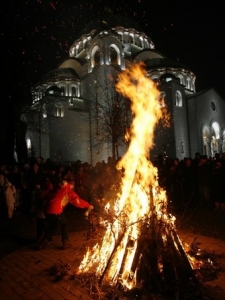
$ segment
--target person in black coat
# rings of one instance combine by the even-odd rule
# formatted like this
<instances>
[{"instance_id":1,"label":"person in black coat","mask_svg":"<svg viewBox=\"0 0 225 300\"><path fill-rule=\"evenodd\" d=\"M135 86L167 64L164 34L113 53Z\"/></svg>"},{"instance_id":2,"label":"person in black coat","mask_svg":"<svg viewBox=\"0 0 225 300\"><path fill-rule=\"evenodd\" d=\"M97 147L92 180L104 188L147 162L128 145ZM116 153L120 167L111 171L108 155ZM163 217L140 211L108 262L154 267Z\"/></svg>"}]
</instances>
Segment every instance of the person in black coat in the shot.
<instances>
[{"instance_id":1,"label":"person in black coat","mask_svg":"<svg viewBox=\"0 0 225 300\"><path fill-rule=\"evenodd\" d=\"M206 155L202 155L199 163L197 167L197 172L198 192L198 196L199 204L203 206L212 207L213 204L211 198L210 189L212 178L212 168Z\"/></svg>"}]
</instances>

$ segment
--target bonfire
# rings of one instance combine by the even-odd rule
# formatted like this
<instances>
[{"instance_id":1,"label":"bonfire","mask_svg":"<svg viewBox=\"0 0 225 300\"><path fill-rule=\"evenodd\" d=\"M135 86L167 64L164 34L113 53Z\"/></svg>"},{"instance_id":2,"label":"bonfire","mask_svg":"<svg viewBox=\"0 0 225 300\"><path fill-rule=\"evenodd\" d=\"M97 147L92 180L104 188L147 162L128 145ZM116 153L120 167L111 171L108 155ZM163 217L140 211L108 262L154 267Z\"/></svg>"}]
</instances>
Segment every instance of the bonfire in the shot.
<instances>
[{"instance_id":1,"label":"bonfire","mask_svg":"<svg viewBox=\"0 0 225 300\"><path fill-rule=\"evenodd\" d=\"M124 170L119 191L114 202L110 201L105 208L110 216L108 219L103 220L105 230L102 240L95 245L92 249L88 249L79 267L78 274L82 276L93 275L99 286L115 287L127 293L139 290L149 295L156 293L171 295L175 298L183 293L187 286L196 285L197 281L193 270L175 228L175 217L168 213L166 191L159 187L157 168L152 164L149 156L150 150L154 145L154 130L160 120L168 120L164 103L159 102L159 92L154 82L148 78L143 64L136 64L119 74L116 90L120 93L131 100L131 108L133 116L133 121L127 137L129 141L129 149L119 162L116 168ZM104 299L117 299L112 297Z\"/></svg>"}]
</instances>

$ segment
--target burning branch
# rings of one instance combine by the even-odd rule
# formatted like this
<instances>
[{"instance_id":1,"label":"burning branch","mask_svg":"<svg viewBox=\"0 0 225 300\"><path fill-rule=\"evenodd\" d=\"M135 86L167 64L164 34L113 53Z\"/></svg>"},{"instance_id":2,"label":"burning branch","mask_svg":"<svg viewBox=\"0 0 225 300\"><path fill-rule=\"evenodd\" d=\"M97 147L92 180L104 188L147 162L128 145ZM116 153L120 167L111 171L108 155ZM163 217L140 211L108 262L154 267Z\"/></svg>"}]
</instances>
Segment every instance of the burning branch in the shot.
<instances>
[{"instance_id":1,"label":"burning branch","mask_svg":"<svg viewBox=\"0 0 225 300\"><path fill-rule=\"evenodd\" d=\"M80 265L78 272L80 274L94 273L100 284L107 284L113 286L122 287L124 291L136 288L147 290L151 293L157 292L169 294L177 294L183 291L182 286L190 282L197 285L197 280L179 238L176 233L174 224L175 218L167 213L167 203L166 192L160 188L157 179L157 170L149 160L149 149L154 145L154 130L158 122L165 114L165 106L162 112L161 106L158 100L159 92L152 81L146 76L143 63L127 69L120 74L116 89L124 96L131 99L131 107L134 118L131 128L129 149L116 167L124 170L119 192L113 206L107 208L111 215L105 222L105 232L101 245L97 244L92 250L87 252L85 257Z\"/></svg>"}]
</instances>

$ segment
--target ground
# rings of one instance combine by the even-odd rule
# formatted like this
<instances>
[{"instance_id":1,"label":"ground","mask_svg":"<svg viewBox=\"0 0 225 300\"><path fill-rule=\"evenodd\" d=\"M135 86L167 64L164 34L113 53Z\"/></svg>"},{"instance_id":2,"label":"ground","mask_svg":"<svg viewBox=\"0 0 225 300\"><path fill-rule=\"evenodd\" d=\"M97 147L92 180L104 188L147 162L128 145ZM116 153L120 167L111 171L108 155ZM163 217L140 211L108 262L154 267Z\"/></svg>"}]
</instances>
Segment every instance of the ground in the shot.
<instances>
[{"instance_id":1,"label":"ground","mask_svg":"<svg viewBox=\"0 0 225 300\"><path fill-rule=\"evenodd\" d=\"M190 245L194 243L205 254L213 265L212 271L215 271L214 278L210 278L213 272L209 273L203 275L207 278L203 278L204 294L204 299L225 299L225 216L225 212L221 211L216 211L212 208L201 207L197 207L193 209L184 210L176 214L177 222L177 232L184 245ZM0 219L0 236L1 240L0 247L0 260L12 252L16 251L26 245L31 244L35 236L35 217L26 215L18 212L12 220ZM66 210L69 222L69 233L87 231L89 224L84 215L84 211L70 206Z\"/></svg>"},{"instance_id":2,"label":"ground","mask_svg":"<svg viewBox=\"0 0 225 300\"><path fill-rule=\"evenodd\" d=\"M205 273L203 271L203 277L204 295L207 295L205 299L225 299L225 211L217 210L213 208L208 208L203 206L185 210L177 214L177 231L182 240L183 245L195 243L202 253L205 258L211 266Z\"/></svg>"}]
</instances>

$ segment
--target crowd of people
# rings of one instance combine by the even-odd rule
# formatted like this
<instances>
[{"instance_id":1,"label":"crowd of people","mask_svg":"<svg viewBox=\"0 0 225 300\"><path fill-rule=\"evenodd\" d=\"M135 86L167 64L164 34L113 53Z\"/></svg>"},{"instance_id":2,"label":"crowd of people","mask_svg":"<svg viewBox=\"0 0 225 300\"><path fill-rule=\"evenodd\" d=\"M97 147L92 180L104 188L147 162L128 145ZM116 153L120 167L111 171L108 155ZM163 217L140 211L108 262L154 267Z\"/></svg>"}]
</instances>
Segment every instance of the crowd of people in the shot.
<instances>
[{"instance_id":1,"label":"crowd of people","mask_svg":"<svg viewBox=\"0 0 225 300\"><path fill-rule=\"evenodd\" d=\"M6 218L11 219L14 215L16 210L29 215L37 216L37 240L39 245L50 242L59 222L61 226L62 240L62 248L68 240L66 221L63 210L69 202L70 203L80 208L93 209L97 209L98 203L101 199L106 198L114 197L118 189L122 171L117 170L116 165L118 163L109 157L107 162L103 161L97 163L93 168L89 163L78 160L74 163L62 165L48 159L46 161L42 158L38 157L22 164L16 163L10 166L3 164L0 167L0 218ZM165 158L160 155L153 161L153 165L158 169L158 181L160 186L166 190L168 199L168 208L175 212L180 212L187 208L193 208L199 206L206 206L211 209L225 211L225 197L223 187L225 180L225 160L217 154L213 159L196 152L195 158L185 158L182 160Z\"/></svg>"},{"instance_id":2,"label":"crowd of people","mask_svg":"<svg viewBox=\"0 0 225 300\"><path fill-rule=\"evenodd\" d=\"M212 209L225 211L225 196L223 187L225 182L225 161L222 156L218 155L209 158L205 155L201 155L200 153L196 153L194 158L185 158L182 160L176 159L178 158L164 160L160 155L155 163L158 169L159 179L159 183L167 192L169 203L174 211L180 212L188 207L191 209L200 206L205 206Z\"/></svg>"}]
</instances>

